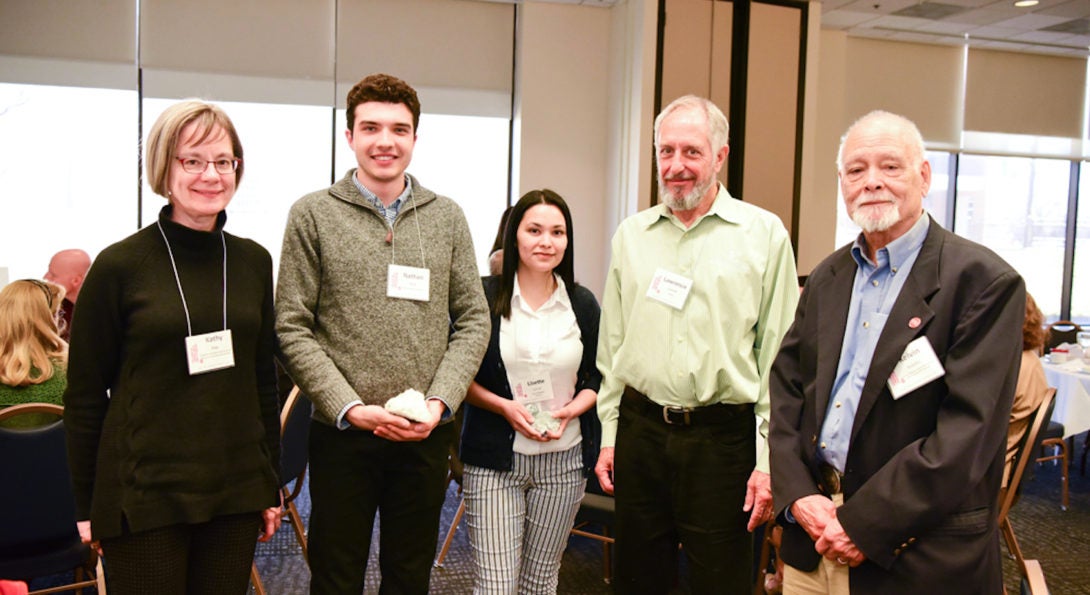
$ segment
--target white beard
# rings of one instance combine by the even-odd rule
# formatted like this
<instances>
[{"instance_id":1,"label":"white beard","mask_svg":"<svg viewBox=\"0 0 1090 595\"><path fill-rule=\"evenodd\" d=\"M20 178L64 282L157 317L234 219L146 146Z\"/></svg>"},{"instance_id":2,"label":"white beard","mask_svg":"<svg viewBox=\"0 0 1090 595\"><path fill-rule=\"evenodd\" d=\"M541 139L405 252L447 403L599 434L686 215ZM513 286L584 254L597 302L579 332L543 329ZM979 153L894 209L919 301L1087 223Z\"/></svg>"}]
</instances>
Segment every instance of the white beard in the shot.
<instances>
[{"instance_id":1,"label":"white beard","mask_svg":"<svg viewBox=\"0 0 1090 595\"><path fill-rule=\"evenodd\" d=\"M859 226L864 233L871 233L882 232L887 230L900 221L900 214L897 203L891 200L880 207L866 207L864 212L864 208L857 209L852 213L851 218L854 223ZM864 198L870 199L871 197L860 197L860 201ZM875 213L876 208L880 208L880 212Z\"/></svg>"},{"instance_id":2,"label":"white beard","mask_svg":"<svg viewBox=\"0 0 1090 595\"><path fill-rule=\"evenodd\" d=\"M659 175L659 193L667 207L672 211L687 211L695 209L700 203L704 196L708 191L715 180L711 177L703 183L695 185L688 193L678 196L671 192L665 183L665 180Z\"/></svg>"}]
</instances>

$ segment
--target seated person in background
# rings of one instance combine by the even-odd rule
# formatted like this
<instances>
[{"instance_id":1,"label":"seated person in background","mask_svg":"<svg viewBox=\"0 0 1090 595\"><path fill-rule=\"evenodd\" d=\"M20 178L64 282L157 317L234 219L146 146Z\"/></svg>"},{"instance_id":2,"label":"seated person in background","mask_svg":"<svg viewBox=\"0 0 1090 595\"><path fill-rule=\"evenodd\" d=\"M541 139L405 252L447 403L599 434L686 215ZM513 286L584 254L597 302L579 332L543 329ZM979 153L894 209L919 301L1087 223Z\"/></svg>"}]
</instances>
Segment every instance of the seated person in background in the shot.
<instances>
[{"instance_id":1,"label":"seated person in background","mask_svg":"<svg viewBox=\"0 0 1090 595\"><path fill-rule=\"evenodd\" d=\"M1023 329L1023 349L1014 399L1010 416L1003 483L1006 487L1012 459L1017 449L1018 443L1028 426L1031 416L1041 403L1049 388L1040 359L1041 352L1048 332L1043 326L1044 317L1031 295L1027 293Z\"/></svg>"},{"instance_id":2,"label":"seated person in background","mask_svg":"<svg viewBox=\"0 0 1090 595\"><path fill-rule=\"evenodd\" d=\"M503 259L503 245L505 229L513 207L509 206L504 210L500 220L489 258L489 263L490 275L500 275L502 271Z\"/></svg>"},{"instance_id":3,"label":"seated person in background","mask_svg":"<svg viewBox=\"0 0 1090 595\"><path fill-rule=\"evenodd\" d=\"M84 251L80 249L66 249L56 253L50 261L48 269L43 279L62 286L66 291L60 310L62 315L58 320L59 333L62 339L69 341L69 335L74 308L85 277L91 265L90 256Z\"/></svg>"},{"instance_id":4,"label":"seated person in background","mask_svg":"<svg viewBox=\"0 0 1090 595\"><path fill-rule=\"evenodd\" d=\"M50 282L28 279L15 281L0 290L0 407L33 402L61 404L66 383L65 370L68 345L59 336L56 319L65 291L63 287ZM30 427L50 422L54 416L44 414L23 416L0 423L7 427Z\"/></svg>"}]
</instances>

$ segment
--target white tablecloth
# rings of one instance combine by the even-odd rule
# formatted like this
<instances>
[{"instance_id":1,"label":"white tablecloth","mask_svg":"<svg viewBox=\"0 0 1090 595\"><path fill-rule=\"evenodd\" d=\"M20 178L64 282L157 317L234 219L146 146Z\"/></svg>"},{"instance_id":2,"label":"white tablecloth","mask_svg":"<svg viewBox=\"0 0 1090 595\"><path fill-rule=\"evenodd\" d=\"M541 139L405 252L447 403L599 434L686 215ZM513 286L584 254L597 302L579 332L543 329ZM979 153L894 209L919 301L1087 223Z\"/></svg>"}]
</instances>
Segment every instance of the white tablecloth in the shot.
<instances>
[{"instance_id":1,"label":"white tablecloth","mask_svg":"<svg viewBox=\"0 0 1090 595\"><path fill-rule=\"evenodd\" d=\"M1051 364L1046 357L1042 362L1049 385L1057 389L1055 410L1052 419L1063 424L1066 438L1090 429L1090 368L1080 360L1074 360L1059 364Z\"/></svg>"}]
</instances>

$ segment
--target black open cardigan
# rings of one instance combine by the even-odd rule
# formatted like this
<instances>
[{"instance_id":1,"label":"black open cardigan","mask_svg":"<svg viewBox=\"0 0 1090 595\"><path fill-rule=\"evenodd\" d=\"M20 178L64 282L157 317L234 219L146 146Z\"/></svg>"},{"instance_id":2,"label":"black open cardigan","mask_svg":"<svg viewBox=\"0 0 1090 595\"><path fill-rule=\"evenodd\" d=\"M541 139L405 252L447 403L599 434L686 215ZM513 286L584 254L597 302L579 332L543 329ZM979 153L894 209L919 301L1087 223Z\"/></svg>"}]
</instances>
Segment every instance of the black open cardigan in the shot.
<instances>
[{"instance_id":1,"label":"black open cardigan","mask_svg":"<svg viewBox=\"0 0 1090 595\"><path fill-rule=\"evenodd\" d=\"M512 468L513 450L515 431L503 416L467 403L461 439L460 456L464 463L486 468L507 471ZM583 389L599 390L601 379L596 363L600 308L592 292L576 283L568 292L580 331L583 351L575 388L576 395ZM490 339L487 350L475 381L488 390L504 398L511 399L512 394L499 346L500 318L492 313ZM593 470L597 461L601 435L601 428L596 409L592 407L580 417L584 469L592 486L597 485ZM500 276L490 276L483 279L484 290L491 310L500 286Z\"/></svg>"}]
</instances>

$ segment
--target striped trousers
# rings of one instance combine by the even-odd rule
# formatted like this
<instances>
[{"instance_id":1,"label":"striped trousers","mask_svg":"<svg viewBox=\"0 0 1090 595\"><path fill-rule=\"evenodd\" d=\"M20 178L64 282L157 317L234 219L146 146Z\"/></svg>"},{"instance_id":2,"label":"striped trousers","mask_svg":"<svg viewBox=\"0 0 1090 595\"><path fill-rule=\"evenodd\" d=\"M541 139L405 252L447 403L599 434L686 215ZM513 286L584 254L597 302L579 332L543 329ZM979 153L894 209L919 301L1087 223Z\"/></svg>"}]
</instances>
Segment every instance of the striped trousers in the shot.
<instances>
[{"instance_id":1,"label":"striped trousers","mask_svg":"<svg viewBox=\"0 0 1090 595\"><path fill-rule=\"evenodd\" d=\"M466 465L463 484L469 540L474 556L476 575L474 593L494 595L556 594L561 556L585 489L586 479L583 472L581 446L577 445L565 451L531 456L514 453L511 471L502 471Z\"/></svg>"}]
</instances>

